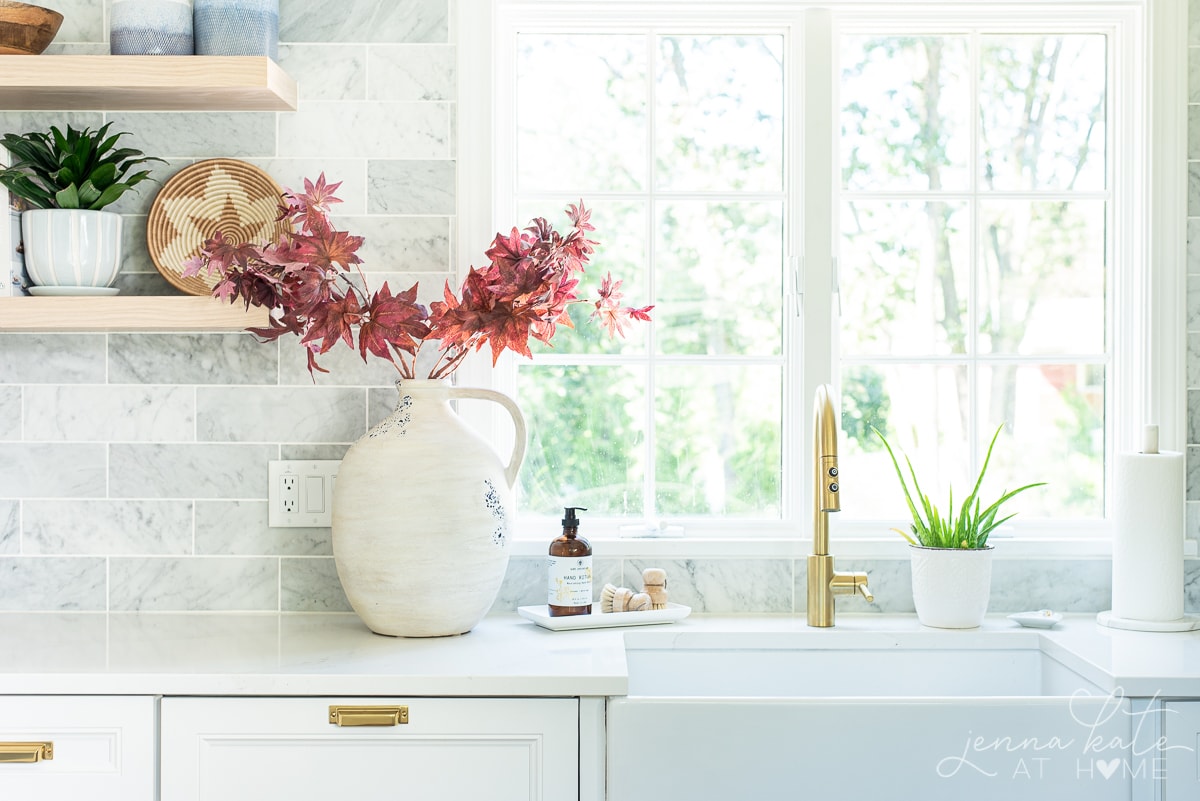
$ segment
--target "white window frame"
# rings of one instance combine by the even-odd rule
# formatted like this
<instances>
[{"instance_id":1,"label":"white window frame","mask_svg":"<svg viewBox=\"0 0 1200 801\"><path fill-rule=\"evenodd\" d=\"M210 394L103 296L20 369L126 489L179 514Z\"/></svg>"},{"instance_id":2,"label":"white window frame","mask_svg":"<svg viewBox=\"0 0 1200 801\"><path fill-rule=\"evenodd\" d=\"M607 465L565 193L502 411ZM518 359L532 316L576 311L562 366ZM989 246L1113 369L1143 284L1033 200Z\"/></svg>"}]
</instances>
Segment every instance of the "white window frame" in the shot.
<instances>
[{"instance_id":1,"label":"white window frame","mask_svg":"<svg viewBox=\"0 0 1200 801\"><path fill-rule=\"evenodd\" d=\"M1069 27L1103 14L1114 45L1109 60L1109 95L1126 111L1108 129L1109 164L1124 167L1109 172L1114 196L1127 196L1138 214L1122 237L1108 294L1112 315L1112 373L1106 392L1109 453L1138 449L1144 422L1157 422L1163 449L1183 451L1186 443L1185 319L1186 235L1187 9L1177 0L1078 0L977 3L960 0L932 0L916 8L903 0L829 0L823 9L804 2L710 2L706 0L457 0L451 4L459 58L456 266L461 279L497 232L521 223L494 198L496 153L513 145L499 123L495 61L507 51L497 44L514 32L514 19L568 14L580 20L644 22L675 9L702 7L748 28L764 20L783 21L803 45L804 68L792 58L787 117L805 128L801 137L789 136L790 183L805 175L806 185L793 194L792 212L809 217L791 221L791 230L804 233L794 263L802 260L803 329L826 332L824 339L809 336L802 355L791 331L790 385L784 396L784 471L798 491L784 491L783 519L776 524L740 521L691 526L685 539L623 539L593 528L588 535L607 556L799 556L809 552L809 415L815 386L834 377L832 306L833 282L834 226L829 201L802 208L806 198L833 198L836 165L831 165L833 128L824 120L802 120L804 94L833 110L832 47L840 27L894 17L892 31L914 26L929 31L931 22L962 11L981 21L995 20L1018 32L1021 19L1056 20ZM1102 556L1111 554L1111 531L1106 521L1088 524L1019 527L1004 545L1007 555ZM833 552L850 556L902 556L905 546L895 535L869 536L861 524L841 524L835 515L832 524ZM489 358L465 362L456 379L462 384L512 390L511 371L492 369ZM533 520L514 533L514 554L541 554L550 531L545 521ZM459 411L504 451L506 428L486 411L464 408ZM904 21L918 12L926 15L923 23ZM831 264L830 270L811 269L816 264Z\"/></svg>"}]
</instances>

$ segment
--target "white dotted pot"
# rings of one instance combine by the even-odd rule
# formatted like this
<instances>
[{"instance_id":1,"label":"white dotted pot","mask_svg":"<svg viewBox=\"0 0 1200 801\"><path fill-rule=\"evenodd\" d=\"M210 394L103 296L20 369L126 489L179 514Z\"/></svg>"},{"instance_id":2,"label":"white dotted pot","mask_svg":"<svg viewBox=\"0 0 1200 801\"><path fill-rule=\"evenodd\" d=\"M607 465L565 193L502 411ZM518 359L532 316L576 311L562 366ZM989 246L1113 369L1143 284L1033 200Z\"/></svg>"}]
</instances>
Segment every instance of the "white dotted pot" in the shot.
<instances>
[{"instance_id":1,"label":"white dotted pot","mask_svg":"<svg viewBox=\"0 0 1200 801\"><path fill-rule=\"evenodd\" d=\"M983 621L989 601L992 566L992 545L982 549L947 549L910 546L914 605L920 623L931 627L957 629L978 627Z\"/></svg>"},{"instance_id":2,"label":"white dotted pot","mask_svg":"<svg viewBox=\"0 0 1200 801\"><path fill-rule=\"evenodd\" d=\"M472 629L489 610L498 593L508 565L511 492L526 449L525 421L514 401L492 390L456 388L445 381L405 380L397 383L400 396L396 411L352 446L341 461L335 485L332 510L333 551L339 579L354 610L372 631L389 636L428 637L460 634ZM451 399L483 399L501 404L511 414L516 430L514 451L505 466L490 445L463 423L448 404Z\"/></svg>"},{"instance_id":3,"label":"white dotted pot","mask_svg":"<svg viewBox=\"0 0 1200 801\"><path fill-rule=\"evenodd\" d=\"M35 209L22 212L22 235L26 271L34 285L48 287L94 288L111 286L116 280L121 263L122 216L113 212L72 209Z\"/></svg>"}]
</instances>

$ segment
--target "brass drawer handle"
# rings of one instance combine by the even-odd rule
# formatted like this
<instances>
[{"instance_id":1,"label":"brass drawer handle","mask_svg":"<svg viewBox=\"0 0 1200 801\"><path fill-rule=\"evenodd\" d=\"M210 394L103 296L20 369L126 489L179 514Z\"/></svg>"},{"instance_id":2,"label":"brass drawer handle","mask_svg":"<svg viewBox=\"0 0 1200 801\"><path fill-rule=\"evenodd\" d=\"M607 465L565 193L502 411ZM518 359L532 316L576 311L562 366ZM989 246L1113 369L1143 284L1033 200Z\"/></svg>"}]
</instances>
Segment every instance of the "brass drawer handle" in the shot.
<instances>
[{"instance_id":1,"label":"brass drawer handle","mask_svg":"<svg viewBox=\"0 0 1200 801\"><path fill-rule=\"evenodd\" d=\"M408 706L342 706L330 705L329 710L329 723L339 726L392 726L409 723Z\"/></svg>"},{"instance_id":2,"label":"brass drawer handle","mask_svg":"<svg viewBox=\"0 0 1200 801\"><path fill-rule=\"evenodd\" d=\"M53 742L48 741L44 742L0 742L0 763L30 763L53 759Z\"/></svg>"}]
</instances>

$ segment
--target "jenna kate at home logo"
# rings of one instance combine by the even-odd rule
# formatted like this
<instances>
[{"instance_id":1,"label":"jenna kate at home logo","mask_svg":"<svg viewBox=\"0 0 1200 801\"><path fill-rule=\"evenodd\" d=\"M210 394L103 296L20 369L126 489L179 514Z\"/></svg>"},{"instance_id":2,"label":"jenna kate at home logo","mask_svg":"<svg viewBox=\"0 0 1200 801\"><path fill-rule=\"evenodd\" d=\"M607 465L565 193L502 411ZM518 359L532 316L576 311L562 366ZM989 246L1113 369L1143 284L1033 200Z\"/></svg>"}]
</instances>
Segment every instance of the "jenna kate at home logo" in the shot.
<instances>
[{"instance_id":1,"label":"jenna kate at home logo","mask_svg":"<svg viewBox=\"0 0 1200 801\"><path fill-rule=\"evenodd\" d=\"M1161 725L1162 715L1174 711L1160 707L1156 693L1142 709L1134 709L1120 687L1105 697L1098 697L1081 690L1072 695L1066 709L1069 718L1061 731L1039 735L1016 735L968 730L960 752L940 758L936 764L936 775L945 779L968 776L1015 780L1026 780L1074 778L1081 781L1100 781L1130 779L1166 779L1166 754L1171 751L1195 752L1193 747L1180 743L1169 743Z\"/></svg>"}]
</instances>

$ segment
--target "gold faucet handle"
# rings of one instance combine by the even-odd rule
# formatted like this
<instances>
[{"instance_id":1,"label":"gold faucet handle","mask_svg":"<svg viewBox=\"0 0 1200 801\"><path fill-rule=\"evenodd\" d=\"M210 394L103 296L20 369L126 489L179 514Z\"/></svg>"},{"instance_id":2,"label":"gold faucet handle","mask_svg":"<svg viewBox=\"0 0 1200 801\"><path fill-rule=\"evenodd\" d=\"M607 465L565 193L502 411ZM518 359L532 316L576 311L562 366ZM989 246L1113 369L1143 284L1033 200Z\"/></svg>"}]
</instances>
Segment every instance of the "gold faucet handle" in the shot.
<instances>
[{"instance_id":1,"label":"gold faucet handle","mask_svg":"<svg viewBox=\"0 0 1200 801\"><path fill-rule=\"evenodd\" d=\"M856 582L856 587L858 591L865 599L869 603L873 603L874 597L866 581L864 575L864 580L861 582Z\"/></svg>"},{"instance_id":2,"label":"gold faucet handle","mask_svg":"<svg viewBox=\"0 0 1200 801\"><path fill-rule=\"evenodd\" d=\"M869 602L873 602L874 598L868 584L868 575L864 572L835 572L830 582L830 590L835 595L861 594Z\"/></svg>"}]
</instances>

